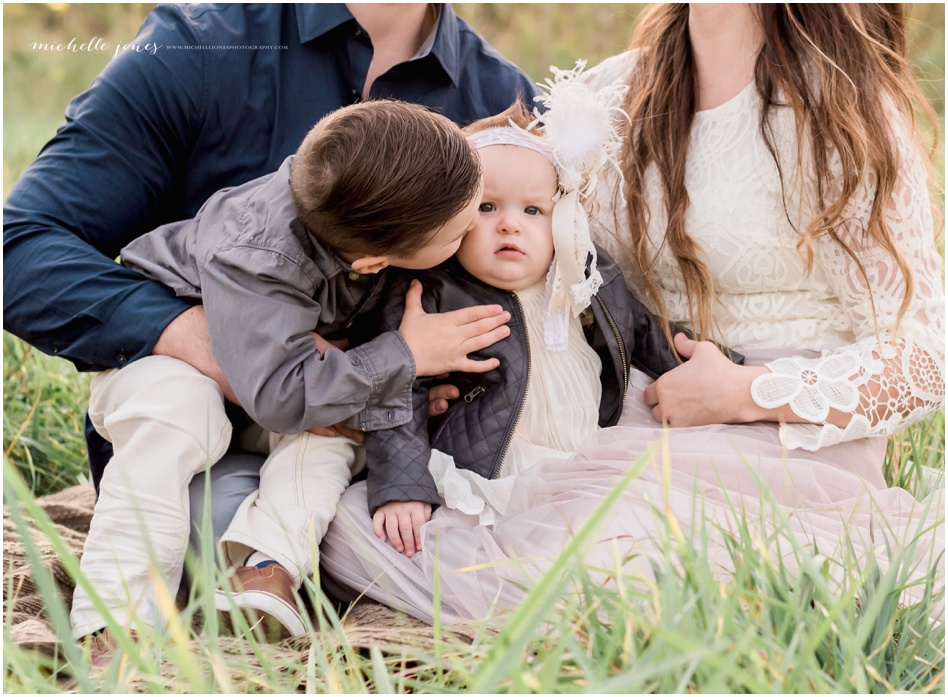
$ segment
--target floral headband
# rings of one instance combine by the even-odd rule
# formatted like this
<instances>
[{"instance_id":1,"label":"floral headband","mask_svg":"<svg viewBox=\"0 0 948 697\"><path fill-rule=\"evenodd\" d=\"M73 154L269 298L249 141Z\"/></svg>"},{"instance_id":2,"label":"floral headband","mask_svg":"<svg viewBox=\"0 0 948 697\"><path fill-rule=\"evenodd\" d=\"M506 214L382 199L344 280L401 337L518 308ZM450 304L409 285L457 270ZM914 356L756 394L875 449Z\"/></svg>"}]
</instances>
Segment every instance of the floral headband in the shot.
<instances>
[{"instance_id":1,"label":"floral headband","mask_svg":"<svg viewBox=\"0 0 948 697\"><path fill-rule=\"evenodd\" d=\"M581 201L595 190L598 171L609 161L619 170L614 157L622 144L614 123L615 112L620 113L626 86L617 83L596 91L581 76L586 61L578 61L574 69L566 71L551 67L554 77L539 85L542 93L534 99L547 108L542 115L534 110L535 121L525 129L513 125L490 128L469 135L470 142L478 149L495 145L513 145L528 148L544 155L557 170L559 190L554 199L552 223L554 259L547 277L544 324L545 342L550 351L565 350L569 317L578 315L588 307L603 280L596 267L597 254L590 236L588 217ZM542 122L542 136L529 130Z\"/></svg>"}]
</instances>

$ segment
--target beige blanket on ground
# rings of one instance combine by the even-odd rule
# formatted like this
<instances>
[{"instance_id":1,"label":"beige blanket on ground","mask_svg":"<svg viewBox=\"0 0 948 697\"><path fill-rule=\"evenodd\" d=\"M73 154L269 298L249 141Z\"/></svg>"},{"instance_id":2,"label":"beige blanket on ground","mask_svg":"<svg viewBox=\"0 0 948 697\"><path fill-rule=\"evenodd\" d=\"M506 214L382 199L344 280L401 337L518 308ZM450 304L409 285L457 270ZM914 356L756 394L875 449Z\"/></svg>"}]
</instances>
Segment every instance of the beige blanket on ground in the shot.
<instances>
[{"instance_id":1,"label":"beige blanket on ground","mask_svg":"<svg viewBox=\"0 0 948 697\"><path fill-rule=\"evenodd\" d=\"M50 624L27 557L25 547L8 508L4 506L3 529L3 560L4 566L3 587L4 617L12 618L11 637L16 644L53 654L59 642ZM344 617L345 641L355 647L406 645L421 648L429 646L435 641L431 627L405 615L369 601L362 601L353 606ZM37 500L54 524L57 532L75 556L80 558L93 513L94 491L90 484L71 488ZM43 563L49 570L67 607L71 605L74 583L48 538L36 529L31 529ZM288 650L305 652L308 642L287 640L284 644ZM474 636L465 628L455 627L451 632L459 638L469 640Z\"/></svg>"}]
</instances>

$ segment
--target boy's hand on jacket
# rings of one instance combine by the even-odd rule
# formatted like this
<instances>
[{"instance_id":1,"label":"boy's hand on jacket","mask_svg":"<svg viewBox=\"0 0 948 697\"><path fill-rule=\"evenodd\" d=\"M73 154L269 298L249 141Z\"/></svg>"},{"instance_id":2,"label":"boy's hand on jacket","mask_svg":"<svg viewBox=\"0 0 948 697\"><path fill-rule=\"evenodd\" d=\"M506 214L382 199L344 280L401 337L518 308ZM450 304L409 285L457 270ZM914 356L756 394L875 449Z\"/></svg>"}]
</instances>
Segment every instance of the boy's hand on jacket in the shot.
<instances>
[{"instance_id":1,"label":"boy's hand on jacket","mask_svg":"<svg viewBox=\"0 0 948 697\"><path fill-rule=\"evenodd\" d=\"M373 517L373 528L376 536L382 541L389 540L395 550L411 557L421 549L420 527L431 519L431 504L416 501L408 502L391 501L379 507Z\"/></svg>"},{"instance_id":2,"label":"boy's hand on jacket","mask_svg":"<svg viewBox=\"0 0 948 697\"><path fill-rule=\"evenodd\" d=\"M487 347L508 336L510 331L506 324L510 319L510 314L499 305L484 305L436 314L427 314L421 304L422 288L420 281L413 280L405 298L405 310L398 330L411 351L415 360L417 377L432 376L454 371L476 373L488 372L500 366L497 358L480 361L469 359L467 355Z\"/></svg>"}]
</instances>

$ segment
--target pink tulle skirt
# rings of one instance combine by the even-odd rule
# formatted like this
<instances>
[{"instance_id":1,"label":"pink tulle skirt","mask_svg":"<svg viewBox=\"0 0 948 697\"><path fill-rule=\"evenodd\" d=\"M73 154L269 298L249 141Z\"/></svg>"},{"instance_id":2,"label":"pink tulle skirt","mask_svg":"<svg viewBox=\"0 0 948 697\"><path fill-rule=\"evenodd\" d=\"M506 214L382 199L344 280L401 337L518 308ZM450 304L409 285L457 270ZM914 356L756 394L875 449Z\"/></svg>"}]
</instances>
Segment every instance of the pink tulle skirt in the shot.
<instances>
[{"instance_id":1,"label":"pink tulle skirt","mask_svg":"<svg viewBox=\"0 0 948 697\"><path fill-rule=\"evenodd\" d=\"M944 582L944 515L943 486L919 501L903 489L887 487L881 474L886 440L877 438L849 442L811 452L782 448L776 424L721 425L663 430L655 424L641 397L647 377L634 374L620 425L597 431L573 458L542 461L520 475L507 511L492 527L478 526L476 518L441 506L422 529L422 550L409 559L375 537L367 507L364 481L347 489L320 550L323 571L357 592L431 622L436 573L443 622L489 619L500 622L505 613L517 607L531 586L613 492L619 495L591 534L583 539L581 552L584 564L600 573L618 570L647 582L671 535L698 545L723 581L735 568L727 537L744 528L767 546L766 553L794 569L803 553L838 561L836 576L855 559L874 558L884 570L897 557L910 578L924 579L933 564L941 565L937 583ZM903 592L903 603L919 599L925 589L918 583ZM769 358L764 354L755 356L755 362Z\"/></svg>"}]
</instances>

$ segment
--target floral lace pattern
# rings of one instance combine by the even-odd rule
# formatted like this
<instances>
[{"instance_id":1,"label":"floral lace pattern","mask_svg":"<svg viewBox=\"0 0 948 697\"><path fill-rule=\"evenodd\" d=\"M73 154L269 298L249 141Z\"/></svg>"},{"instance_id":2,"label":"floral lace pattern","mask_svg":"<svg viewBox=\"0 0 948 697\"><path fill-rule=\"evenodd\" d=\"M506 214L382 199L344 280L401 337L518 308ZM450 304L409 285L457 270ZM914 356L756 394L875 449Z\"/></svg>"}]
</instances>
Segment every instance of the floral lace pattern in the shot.
<instances>
[{"instance_id":1,"label":"floral lace pattern","mask_svg":"<svg viewBox=\"0 0 948 697\"><path fill-rule=\"evenodd\" d=\"M944 298L941 257L934 245L926 166L905 128L899 147L901 166L898 183L885 214L897 248L914 272L909 306L895 332L906 283L891 254L862 238L873 198L872 181L850 201L837 234L846 242L863 268L835 242L825 237L814 241L815 268L808 275L796 249L800 228L816 214L811 172L795 170L795 127L790 109L777 110L770 120L787 183L801 182L785 211L778 171L758 129L759 98L752 84L726 103L695 115L687 157L686 185L692 205L687 214L687 230L703 250L714 277L717 299L714 316L723 341L737 349L782 348L821 351L820 358L786 358L768 364L771 373L756 380L751 393L758 405L771 408L788 404L795 414L814 423L782 425L781 438L786 447L812 449L871 435L889 435L935 411L944 403ZM629 287L645 300L628 245L617 177L604 173L591 215L591 235L621 265ZM674 258L662 242L666 222L657 172L651 171L645 183L652 216L648 233L655 250L656 274L670 320L688 325L689 311L684 284ZM609 59L586 75L596 86L624 81L634 62L633 52ZM825 423L831 409L852 415L845 429Z\"/></svg>"}]
</instances>

